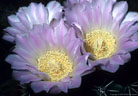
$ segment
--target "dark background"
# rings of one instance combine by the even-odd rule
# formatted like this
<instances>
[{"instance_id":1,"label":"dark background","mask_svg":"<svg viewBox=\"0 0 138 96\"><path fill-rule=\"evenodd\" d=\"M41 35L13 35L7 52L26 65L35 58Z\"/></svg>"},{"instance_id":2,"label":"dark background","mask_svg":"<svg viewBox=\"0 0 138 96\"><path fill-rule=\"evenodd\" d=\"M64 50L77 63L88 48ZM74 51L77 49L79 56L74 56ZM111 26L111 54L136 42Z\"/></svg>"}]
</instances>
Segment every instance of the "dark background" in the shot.
<instances>
[{"instance_id":1,"label":"dark background","mask_svg":"<svg viewBox=\"0 0 138 96\"><path fill-rule=\"evenodd\" d=\"M138 60L138 50L134 50L136 51L131 52L131 59L129 62L122 66L120 66L120 69L115 73L110 73L103 71L96 71L91 74L87 75L82 78L82 83L80 88L69 90L68 94L61 93L56 96L107 96L113 96L114 93L115 94L126 94L127 96L131 96L128 94L131 94L137 96L138 96L135 91L137 91L138 93L138 86L133 87L134 90L131 89L130 92L128 88L132 88L132 83L136 83L138 85ZM3 29L9 26L7 19L7 16L11 15L16 13L19 7L24 6L28 6L30 2L42 2L45 6L50 0L0 0L0 92L0 96L52 96L49 94L44 93L46 92L40 92L42 93L35 94L28 85L21 86L18 81L15 81L12 77L12 70L10 69L10 65L4 61L6 57L10 54L13 48L14 44L12 44L2 39L1 38L2 37L4 32ZM129 11L134 11L138 12L138 0L126 0L128 3L129 7ZM98 91L101 87L103 90L103 94L100 95L99 91ZM105 89L105 85L109 84L112 80L114 82L111 84L106 88ZM116 90L119 91L118 93L110 91L112 90ZM63 3L63 0L57 0L62 3ZM104 95L104 91L105 93L107 95ZM114 96L118 96L118 95L114 95ZM124 96L122 95L120 95L120 96ZM120 1L122 0L117 0Z\"/></svg>"}]
</instances>

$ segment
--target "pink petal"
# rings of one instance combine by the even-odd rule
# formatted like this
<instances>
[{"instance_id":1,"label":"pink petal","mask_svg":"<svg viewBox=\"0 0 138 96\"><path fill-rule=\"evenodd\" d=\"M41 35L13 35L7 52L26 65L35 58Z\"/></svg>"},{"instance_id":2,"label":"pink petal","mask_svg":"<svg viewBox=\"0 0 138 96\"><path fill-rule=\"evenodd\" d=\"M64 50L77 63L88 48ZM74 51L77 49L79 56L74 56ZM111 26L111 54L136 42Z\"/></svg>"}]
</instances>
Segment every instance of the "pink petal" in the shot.
<instances>
[{"instance_id":1,"label":"pink petal","mask_svg":"<svg viewBox=\"0 0 138 96\"><path fill-rule=\"evenodd\" d=\"M16 55L8 55L8 56L5 61L11 64L13 68L14 67L18 67L18 66L22 68L23 67L27 65L24 63L23 64L24 60L24 58L23 60L20 56ZM23 62L22 63L21 65L19 62ZM17 62L17 63L16 64L16 62Z\"/></svg>"},{"instance_id":2,"label":"pink petal","mask_svg":"<svg viewBox=\"0 0 138 96\"><path fill-rule=\"evenodd\" d=\"M68 53L72 59L73 58L74 58L78 56L82 56L80 54L80 46L82 42L78 39L70 41L70 44L68 46Z\"/></svg>"},{"instance_id":3,"label":"pink petal","mask_svg":"<svg viewBox=\"0 0 138 96\"><path fill-rule=\"evenodd\" d=\"M112 56L110 59L110 64L112 65L119 64L120 65L124 64L124 60L119 56L121 55L115 55L116 56Z\"/></svg>"},{"instance_id":4,"label":"pink petal","mask_svg":"<svg viewBox=\"0 0 138 96\"><path fill-rule=\"evenodd\" d=\"M26 28L27 29L31 29L32 27L30 21L29 22L28 18L24 12L23 8L20 8L18 14L17 12L17 16L19 19L21 23L22 21L22 23Z\"/></svg>"},{"instance_id":5,"label":"pink petal","mask_svg":"<svg viewBox=\"0 0 138 96\"><path fill-rule=\"evenodd\" d=\"M63 41L64 36L67 34L68 30L66 26L65 25L63 20L60 20L59 24L58 25L54 27L54 33L53 31L55 38L58 40L54 40L58 43L57 44L61 45L62 44L61 41Z\"/></svg>"},{"instance_id":6,"label":"pink petal","mask_svg":"<svg viewBox=\"0 0 138 96\"><path fill-rule=\"evenodd\" d=\"M39 16L37 17L39 20L39 24L42 24L40 23L45 24L43 23L49 24L50 22L48 20L48 9L47 11L44 5L40 3L39 5L38 3L38 8L39 12L38 10L39 14L36 14Z\"/></svg>"},{"instance_id":7,"label":"pink petal","mask_svg":"<svg viewBox=\"0 0 138 96\"><path fill-rule=\"evenodd\" d=\"M72 76L71 83L70 85L69 83L69 88L72 88L70 89L75 88L76 88L80 87L81 83L81 77L79 76L74 76L73 78Z\"/></svg>"},{"instance_id":8,"label":"pink petal","mask_svg":"<svg viewBox=\"0 0 138 96\"><path fill-rule=\"evenodd\" d=\"M16 15L10 15L9 17L8 15L8 20L10 24L12 24L16 22L19 22L19 20Z\"/></svg>"},{"instance_id":9,"label":"pink petal","mask_svg":"<svg viewBox=\"0 0 138 96\"><path fill-rule=\"evenodd\" d=\"M128 51L132 51L138 48L138 42L129 41L127 42L121 45L123 46L121 48L124 50Z\"/></svg>"},{"instance_id":10,"label":"pink petal","mask_svg":"<svg viewBox=\"0 0 138 96\"><path fill-rule=\"evenodd\" d=\"M129 61L131 57L130 53L125 53L127 54L124 54L120 56L124 61L125 63Z\"/></svg>"},{"instance_id":11,"label":"pink petal","mask_svg":"<svg viewBox=\"0 0 138 96\"><path fill-rule=\"evenodd\" d=\"M56 86L55 86L48 92L52 94L57 94L61 92L61 90Z\"/></svg>"},{"instance_id":12,"label":"pink petal","mask_svg":"<svg viewBox=\"0 0 138 96\"><path fill-rule=\"evenodd\" d=\"M66 93L68 92L68 83L62 82L58 83L57 82L57 87L62 91Z\"/></svg>"},{"instance_id":13,"label":"pink petal","mask_svg":"<svg viewBox=\"0 0 138 96\"><path fill-rule=\"evenodd\" d=\"M55 84L54 83L46 81L40 81L36 82L32 82L31 84L31 87L35 93L41 92L42 91L46 91L48 93L53 86L54 88Z\"/></svg>"},{"instance_id":14,"label":"pink petal","mask_svg":"<svg viewBox=\"0 0 138 96\"><path fill-rule=\"evenodd\" d=\"M74 28L70 28L66 34L65 37L66 38L62 41L64 46L67 46L70 42L71 41L75 38L76 38L76 36Z\"/></svg>"},{"instance_id":15,"label":"pink petal","mask_svg":"<svg viewBox=\"0 0 138 96\"><path fill-rule=\"evenodd\" d=\"M106 66L101 66L101 69L106 71L114 73L115 72L119 69L119 65L117 64L110 64Z\"/></svg>"},{"instance_id":16,"label":"pink petal","mask_svg":"<svg viewBox=\"0 0 138 96\"><path fill-rule=\"evenodd\" d=\"M76 75L80 75L84 73L86 71L90 69L90 67L91 66L87 65L87 61L89 56L89 54L84 54L84 55L80 57L76 63L78 65L75 65L74 73L72 74Z\"/></svg>"},{"instance_id":17,"label":"pink petal","mask_svg":"<svg viewBox=\"0 0 138 96\"><path fill-rule=\"evenodd\" d=\"M34 75L29 72L25 71L13 71L13 77L17 80L19 80L21 84L28 83L32 81L40 81L42 79Z\"/></svg>"}]
</instances>

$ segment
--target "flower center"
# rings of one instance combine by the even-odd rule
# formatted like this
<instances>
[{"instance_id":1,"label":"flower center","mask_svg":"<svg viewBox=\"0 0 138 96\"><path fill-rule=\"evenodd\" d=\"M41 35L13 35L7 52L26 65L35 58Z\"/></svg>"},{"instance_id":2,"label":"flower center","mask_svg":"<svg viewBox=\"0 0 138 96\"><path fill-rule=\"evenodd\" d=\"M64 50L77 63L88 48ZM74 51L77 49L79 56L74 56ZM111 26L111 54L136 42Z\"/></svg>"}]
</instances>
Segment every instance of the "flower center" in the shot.
<instances>
[{"instance_id":1,"label":"flower center","mask_svg":"<svg viewBox=\"0 0 138 96\"><path fill-rule=\"evenodd\" d=\"M44 72L50 77L50 81L59 81L67 76L68 76L68 74L72 72L73 68L73 64L70 62L69 58L65 53L58 51L47 51L44 55L38 58L38 70L39 68L40 72Z\"/></svg>"},{"instance_id":2,"label":"flower center","mask_svg":"<svg viewBox=\"0 0 138 96\"><path fill-rule=\"evenodd\" d=\"M111 33L104 30L96 30L92 31L86 34L85 37L85 45L84 45L87 52L93 53L91 54L94 55L95 59L95 60L100 59L111 57L114 52L115 52L116 46L116 42L115 38Z\"/></svg>"}]
</instances>

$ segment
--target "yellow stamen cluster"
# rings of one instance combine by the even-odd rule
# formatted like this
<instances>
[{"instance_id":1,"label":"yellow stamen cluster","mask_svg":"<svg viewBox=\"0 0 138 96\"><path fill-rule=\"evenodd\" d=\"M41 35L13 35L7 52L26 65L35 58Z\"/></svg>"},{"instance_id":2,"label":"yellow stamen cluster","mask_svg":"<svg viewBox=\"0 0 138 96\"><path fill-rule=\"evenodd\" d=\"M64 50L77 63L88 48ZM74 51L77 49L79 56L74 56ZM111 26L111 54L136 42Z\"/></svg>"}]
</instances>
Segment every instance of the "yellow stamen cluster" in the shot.
<instances>
[{"instance_id":1,"label":"yellow stamen cluster","mask_svg":"<svg viewBox=\"0 0 138 96\"><path fill-rule=\"evenodd\" d=\"M59 51L47 51L44 55L39 57L38 60L38 70L39 68L40 72L44 72L50 77L50 81L59 81L64 78L70 73L71 73L73 69L73 65L70 61L69 57L64 53Z\"/></svg>"},{"instance_id":2,"label":"yellow stamen cluster","mask_svg":"<svg viewBox=\"0 0 138 96\"><path fill-rule=\"evenodd\" d=\"M85 38L85 45L86 51L92 53L94 55L95 59L95 60L100 59L107 58L112 56L116 49L116 42L115 38L111 33L104 30L100 30L102 29L98 30L94 30L88 33L86 33Z\"/></svg>"}]
</instances>

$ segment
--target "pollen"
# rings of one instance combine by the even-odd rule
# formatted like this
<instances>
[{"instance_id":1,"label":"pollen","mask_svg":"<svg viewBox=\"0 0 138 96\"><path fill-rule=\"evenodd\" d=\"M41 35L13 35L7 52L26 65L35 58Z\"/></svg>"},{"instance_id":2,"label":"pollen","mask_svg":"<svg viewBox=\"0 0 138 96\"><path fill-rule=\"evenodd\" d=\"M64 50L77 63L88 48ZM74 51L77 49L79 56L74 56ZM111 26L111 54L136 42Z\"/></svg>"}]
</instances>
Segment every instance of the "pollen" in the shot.
<instances>
[{"instance_id":1,"label":"pollen","mask_svg":"<svg viewBox=\"0 0 138 96\"><path fill-rule=\"evenodd\" d=\"M104 30L99 29L101 30L96 30L89 32L85 34L85 44L84 44L86 51L92 53L92 54L95 58L95 60L106 58L109 58L110 57L115 53L116 49L116 41L115 37L109 32Z\"/></svg>"},{"instance_id":2,"label":"pollen","mask_svg":"<svg viewBox=\"0 0 138 96\"><path fill-rule=\"evenodd\" d=\"M69 58L70 57L65 54L65 53L58 51L47 51L44 55L39 57L38 60L38 70L39 68L40 72L44 72L45 73L50 77L50 81L59 81L69 75L69 73L72 73L73 67L73 65Z\"/></svg>"}]
</instances>

